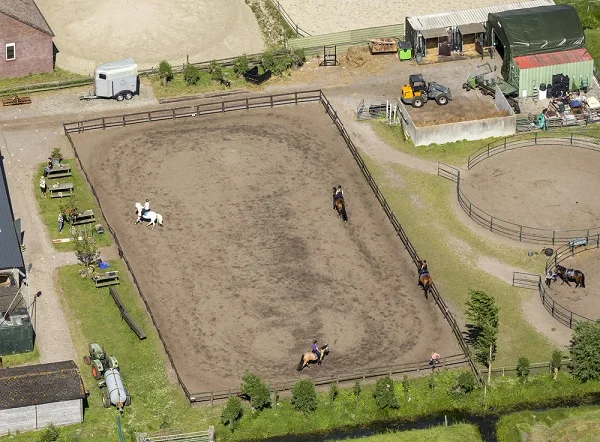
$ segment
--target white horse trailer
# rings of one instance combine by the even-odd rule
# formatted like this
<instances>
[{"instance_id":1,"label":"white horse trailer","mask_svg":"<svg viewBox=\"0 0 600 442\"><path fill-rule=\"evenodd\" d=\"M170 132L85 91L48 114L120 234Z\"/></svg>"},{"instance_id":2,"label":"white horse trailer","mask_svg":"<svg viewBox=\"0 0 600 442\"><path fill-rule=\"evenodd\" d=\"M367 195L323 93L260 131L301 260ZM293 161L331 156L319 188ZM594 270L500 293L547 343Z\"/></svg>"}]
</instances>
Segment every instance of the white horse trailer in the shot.
<instances>
[{"instance_id":1,"label":"white horse trailer","mask_svg":"<svg viewBox=\"0 0 600 442\"><path fill-rule=\"evenodd\" d=\"M140 84L137 65L131 57L126 59L100 65L94 70L94 94L80 97L80 99L109 98L113 98L120 102L124 99L129 100L135 95L139 95L139 90Z\"/></svg>"}]
</instances>

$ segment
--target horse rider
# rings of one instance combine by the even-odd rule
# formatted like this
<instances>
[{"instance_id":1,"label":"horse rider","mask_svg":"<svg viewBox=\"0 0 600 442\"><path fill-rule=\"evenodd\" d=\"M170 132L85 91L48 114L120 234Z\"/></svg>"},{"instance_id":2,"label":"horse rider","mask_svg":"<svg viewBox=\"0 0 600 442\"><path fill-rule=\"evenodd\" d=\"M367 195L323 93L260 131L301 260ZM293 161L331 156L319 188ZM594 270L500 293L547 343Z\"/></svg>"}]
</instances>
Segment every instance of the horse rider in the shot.
<instances>
[{"instance_id":1,"label":"horse rider","mask_svg":"<svg viewBox=\"0 0 600 442\"><path fill-rule=\"evenodd\" d=\"M424 274L429 274L427 262L426 260L423 260L418 270L419 280L419 285L421 284L420 280L421 276L426 275Z\"/></svg>"},{"instance_id":2,"label":"horse rider","mask_svg":"<svg viewBox=\"0 0 600 442\"><path fill-rule=\"evenodd\" d=\"M149 199L146 199L141 213L142 218L146 213L150 211L150 206Z\"/></svg>"},{"instance_id":3,"label":"horse rider","mask_svg":"<svg viewBox=\"0 0 600 442\"><path fill-rule=\"evenodd\" d=\"M319 358L320 360L321 354L317 344L317 340L316 339L313 341L312 348L312 354L313 352L316 356L318 361Z\"/></svg>"},{"instance_id":4,"label":"horse rider","mask_svg":"<svg viewBox=\"0 0 600 442\"><path fill-rule=\"evenodd\" d=\"M343 190L341 185L338 185L336 189L336 187L333 187L333 205L334 211L336 208L336 200L342 198L343 198Z\"/></svg>"}]
</instances>

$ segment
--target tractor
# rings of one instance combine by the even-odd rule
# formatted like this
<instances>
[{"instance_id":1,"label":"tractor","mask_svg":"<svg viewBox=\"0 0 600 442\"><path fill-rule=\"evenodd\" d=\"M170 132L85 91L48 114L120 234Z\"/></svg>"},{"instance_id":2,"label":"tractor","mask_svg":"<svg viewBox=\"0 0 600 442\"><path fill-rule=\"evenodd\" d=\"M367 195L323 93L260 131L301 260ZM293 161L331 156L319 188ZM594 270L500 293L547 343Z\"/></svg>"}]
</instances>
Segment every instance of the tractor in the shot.
<instances>
[{"instance_id":1,"label":"tractor","mask_svg":"<svg viewBox=\"0 0 600 442\"><path fill-rule=\"evenodd\" d=\"M106 356L105 351L96 343L91 343L89 346L89 355L84 356L83 360L86 365L91 365L92 376L97 380L101 379L105 371L110 368L118 368L118 362L115 356Z\"/></svg>"},{"instance_id":2,"label":"tractor","mask_svg":"<svg viewBox=\"0 0 600 442\"><path fill-rule=\"evenodd\" d=\"M426 82L421 74L409 75L409 84L403 86L401 90L401 99L403 103L412 105L415 108L420 108L429 100L435 100L438 105L446 105L452 98L450 89L434 82Z\"/></svg>"}]
</instances>

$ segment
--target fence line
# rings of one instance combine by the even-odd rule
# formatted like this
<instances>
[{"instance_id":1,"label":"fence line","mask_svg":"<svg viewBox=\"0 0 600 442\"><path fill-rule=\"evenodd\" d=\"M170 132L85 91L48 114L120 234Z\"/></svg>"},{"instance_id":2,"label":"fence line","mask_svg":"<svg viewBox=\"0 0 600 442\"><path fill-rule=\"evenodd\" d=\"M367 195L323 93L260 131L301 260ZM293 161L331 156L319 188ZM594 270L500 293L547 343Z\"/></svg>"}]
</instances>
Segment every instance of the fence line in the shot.
<instances>
[{"instance_id":1,"label":"fence line","mask_svg":"<svg viewBox=\"0 0 600 442\"><path fill-rule=\"evenodd\" d=\"M572 328L579 322L587 322L592 320L583 316L573 312L555 301L546 291L542 279L539 275L519 272L513 272L513 286L532 289L537 289L542 303L545 308L557 321L570 328Z\"/></svg>"},{"instance_id":2,"label":"fence line","mask_svg":"<svg viewBox=\"0 0 600 442\"><path fill-rule=\"evenodd\" d=\"M333 107L321 90L314 90L291 93L231 100L163 110L159 110L109 117L103 117L62 124L63 128L96 201L106 222L108 230L114 238L121 258L123 258L155 327L176 376L190 402L201 402L225 399L232 394L236 394L237 390L233 389L219 392L207 392L190 394L180 376L147 301L139 285L130 263L122 249L116 233L108 221L97 193L81 161L71 134L114 127L122 127L132 124L168 120L235 111L289 104L319 101L340 132L363 174L416 266L419 259L418 255L373 178ZM443 366L461 365L467 363L480 383L481 377L472 359L470 350L464 340L461 330L435 285L432 285L430 291L436 303L455 335L464 354L448 357ZM426 362L393 367L387 367L383 370L372 369L352 374L337 374L326 379L316 380L317 385L322 385L350 380L424 370ZM290 389L283 384L281 390Z\"/></svg>"},{"instance_id":3,"label":"fence line","mask_svg":"<svg viewBox=\"0 0 600 442\"><path fill-rule=\"evenodd\" d=\"M547 372L550 373L551 371L551 362L547 361L544 362L530 363L530 374L535 374ZM491 372L492 376L499 376L503 377L507 375L516 375L517 370L517 366L506 366L504 367L492 368ZM562 359L560 369L568 368L570 359ZM481 370L482 375L488 375L489 369L485 368Z\"/></svg>"},{"instance_id":4,"label":"fence line","mask_svg":"<svg viewBox=\"0 0 600 442\"><path fill-rule=\"evenodd\" d=\"M296 37L302 37L311 36L311 34L299 27L300 26L296 23L294 21L284 8L279 2L278 0L269 0L270 3L276 8L278 13L281 17L291 29L293 29L296 34Z\"/></svg>"},{"instance_id":5,"label":"fence line","mask_svg":"<svg viewBox=\"0 0 600 442\"><path fill-rule=\"evenodd\" d=\"M553 269L558 264L567 259L585 251L600 248L600 234L596 235L588 236L579 239L579 241L572 241L565 244L556 249L551 257L546 261L545 270L546 271Z\"/></svg>"}]
</instances>

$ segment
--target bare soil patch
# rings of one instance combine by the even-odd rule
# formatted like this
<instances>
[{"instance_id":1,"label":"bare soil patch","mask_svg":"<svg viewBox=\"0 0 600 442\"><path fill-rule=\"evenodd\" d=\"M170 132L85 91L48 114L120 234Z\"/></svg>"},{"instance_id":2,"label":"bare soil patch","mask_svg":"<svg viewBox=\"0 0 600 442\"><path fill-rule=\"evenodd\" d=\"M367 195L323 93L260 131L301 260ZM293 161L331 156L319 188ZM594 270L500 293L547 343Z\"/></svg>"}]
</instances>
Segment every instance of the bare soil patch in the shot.
<instances>
[{"instance_id":1,"label":"bare soil patch","mask_svg":"<svg viewBox=\"0 0 600 442\"><path fill-rule=\"evenodd\" d=\"M443 355L460 353L456 340L432 299L424 300L413 265L336 129L318 103L272 110L268 109L140 125L78 135L74 139L106 213L107 220L116 231L179 372L191 392L207 391L237 386L244 369L250 369L271 382L294 379L300 354L309 349L312 338L331 345L331 354L320 367L305 371L306 375L320 377L427 358L433 348ZM165 227L153 230L134 223L133 203L149 197L153 208L165 216ZM331 186L344 184L350 222L343 224L332 209Z\"/></svg>"}]
</instances>

